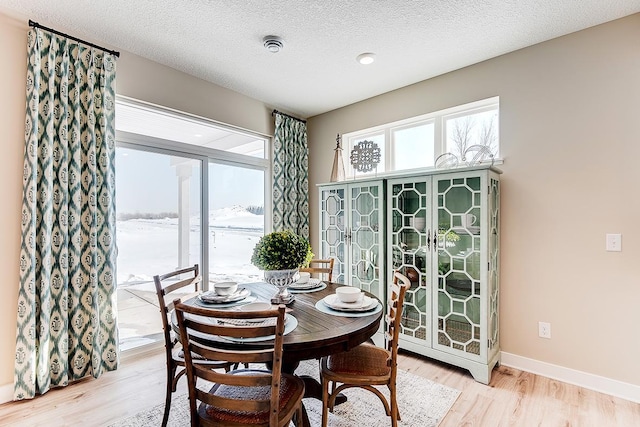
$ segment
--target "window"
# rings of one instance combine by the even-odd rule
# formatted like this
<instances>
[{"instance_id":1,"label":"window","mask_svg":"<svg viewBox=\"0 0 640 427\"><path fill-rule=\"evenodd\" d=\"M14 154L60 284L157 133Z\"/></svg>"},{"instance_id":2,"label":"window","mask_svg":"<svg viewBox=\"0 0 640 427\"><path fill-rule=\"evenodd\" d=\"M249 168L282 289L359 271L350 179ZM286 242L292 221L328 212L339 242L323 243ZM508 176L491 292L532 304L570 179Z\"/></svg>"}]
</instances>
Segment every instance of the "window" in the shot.
<instances>
[{"instance_id":1,"label":"window","mask_svg":"<svg viewBox=\"0 0 640 427\"><path fill-rule=\"evenodd\" d=\"M117 260L117 288L120 349L126 350L163 340L161 320L152 276L199 264L205 290L210 282L221 281L253 282L262 280L260 271L250 263L253 248L265 231L265 225L271 223L269 166L268 153L269 141L267 137L185 114L128 100L118 99L116 103L116 202L118 255Z\"/></svg>"},{"instance_id":2,"label":"window","mask_svg":"<svg viewBox=\"0 0 640 427\"><path fill-rule=\"evenodd\" d=\"M435 128L435 122L431 121L426 123L411 125L401 128L391 130L391 141L393 157L392 170L402 170L418 168L434 164L434 156L435 152L434 147L435 142L434 138Z\"/></svg>"},{"instance_id":3,"label":"window","mask_svg":"<svg viewBox=\"0 0 640 427\"><path fill-rule=\"evenodd\" d=\"M446 138L446 152L453 153L460 159L468 162L469 152L475 153L485 149L495 157L498 157L498 108L486 108L469 112L469 111L445 117L444 122Z\"/></svg>"},{"instance_id":4,"label":"window","mask_svg":"<svg viewBox=\"0 0 640 427\"><path fill-rule=\"evenodd\" d=\"M499 98L495 97L388 124L343 135L343 153L347 176L362 177L379 173L429 168L435 167L439 156L446 154L462 165L496 160L499 156ZM365 141L374 142L381 149L381 162L370 172L355 171L350 162L351 152L356 145Z\"/></svg>"}]
</instances>

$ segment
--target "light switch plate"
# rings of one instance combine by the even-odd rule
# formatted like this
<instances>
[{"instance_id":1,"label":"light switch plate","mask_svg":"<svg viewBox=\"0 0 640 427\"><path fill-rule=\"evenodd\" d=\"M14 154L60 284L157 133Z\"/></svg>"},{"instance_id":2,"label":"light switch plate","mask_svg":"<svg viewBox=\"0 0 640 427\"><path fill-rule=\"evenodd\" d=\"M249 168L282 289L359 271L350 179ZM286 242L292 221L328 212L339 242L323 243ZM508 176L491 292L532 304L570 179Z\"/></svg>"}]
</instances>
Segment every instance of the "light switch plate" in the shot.
<instances>
[{"instance_id":1,"label":"light switch plate","mask_svg":"<svg viewBox=\"0 0 640 427\"><path fill-rule=\"evenodd\" d=\"M621 234L606 234L606 251L621 251Z\"/></svg>"}]
</instances>

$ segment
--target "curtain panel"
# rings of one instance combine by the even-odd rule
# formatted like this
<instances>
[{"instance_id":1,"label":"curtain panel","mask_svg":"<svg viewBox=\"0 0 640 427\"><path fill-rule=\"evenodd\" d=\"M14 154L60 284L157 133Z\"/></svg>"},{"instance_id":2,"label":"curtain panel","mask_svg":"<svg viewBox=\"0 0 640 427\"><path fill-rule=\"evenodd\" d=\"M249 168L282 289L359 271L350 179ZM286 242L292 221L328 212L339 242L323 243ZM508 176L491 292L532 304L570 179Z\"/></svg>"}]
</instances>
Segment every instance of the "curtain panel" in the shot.
<instances>
[{"instance_id":1,"label":"curtain panel","mask_svg":"<svg viewBox=\"0 0 640 427\"><path fill-rule=\"evenodd\" d=\"M22 212L20 266L14 385L14 399L25 399L89 375L97 378L105 371L116 369L118 361L117 354L115 244L115 128L114 124L116 59L113 55L37 28L28 32L28 55Z\"/></svg>"},{"instance_id":2,"label":"curtain panel","mask_svg":"<svg viewBox=\"0 0 640 427\"><path fill-rule=\"evenodd\" d=\"M308 184L308 151L306 122L275 112L275 127L273 173L273 231L291 230L297 234L309 239L309 207Z\"/></svg>"}]
</instances>

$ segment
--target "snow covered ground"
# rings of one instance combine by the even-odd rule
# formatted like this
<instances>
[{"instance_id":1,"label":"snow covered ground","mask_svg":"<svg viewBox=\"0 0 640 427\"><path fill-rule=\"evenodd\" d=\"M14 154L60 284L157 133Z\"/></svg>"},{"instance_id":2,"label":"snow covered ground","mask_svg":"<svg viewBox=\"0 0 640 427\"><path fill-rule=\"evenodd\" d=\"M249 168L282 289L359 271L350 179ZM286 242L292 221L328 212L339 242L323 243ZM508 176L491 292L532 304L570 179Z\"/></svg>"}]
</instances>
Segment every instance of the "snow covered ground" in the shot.
<instances>
[{"instance_id":1,"label":"snow covered ground","mask_svg":"<svg viewBox=\"0 0 640 427\"><path fill-rule=\"evenodd\" d=\"M117 269L118 287L151 282L154 275L168 272L180 267L186 267L200 262L201 247L199 217L191 217L189 261L186 265L178 265L178 218L150 219L134 219L123 221L117 221L117 242L118 248ZM252 282L261 280L263 274L250 261L253 248L264 232L264 216L248 212L244 207L236 206L213 211L209 216L209 281L233 280L239 282Z\"/></svg>"}]
</instances>

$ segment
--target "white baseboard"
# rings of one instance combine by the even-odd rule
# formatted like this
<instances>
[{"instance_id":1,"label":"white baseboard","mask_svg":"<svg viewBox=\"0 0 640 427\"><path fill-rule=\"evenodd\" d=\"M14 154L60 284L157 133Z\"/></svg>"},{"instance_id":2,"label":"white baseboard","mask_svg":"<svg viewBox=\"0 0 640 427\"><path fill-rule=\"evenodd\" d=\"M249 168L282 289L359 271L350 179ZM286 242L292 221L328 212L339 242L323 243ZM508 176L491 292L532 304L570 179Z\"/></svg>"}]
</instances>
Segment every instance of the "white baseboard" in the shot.
<instances>
[{"instance_id":1,"label":"white baseboard","mask_svg":"<svg viewBox=\"0 0 640 427\"><path fill-rule=\"evenodd\" d=\"M0 385L0 404L12 401L13 399L13 383L7 383L9 384Z\"/></svg>"},{"instance_id":2,"label":"white baseboard","mask_svg":"<svg viewBox=\"0 0 640 427\"><path fill-rule=\"evenodd\" d=\"M633 402L640 403L640 386L568 368L504 352L501 352L501 365L503 365L561 381L588 389L629 400Z\"/></svg>"}]
</instances>

